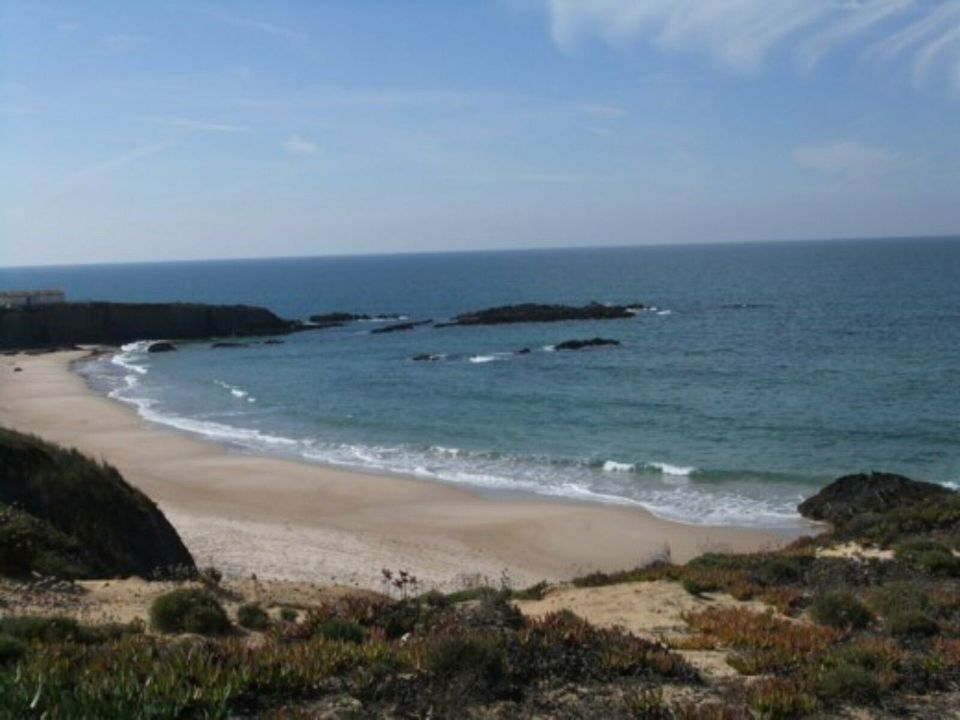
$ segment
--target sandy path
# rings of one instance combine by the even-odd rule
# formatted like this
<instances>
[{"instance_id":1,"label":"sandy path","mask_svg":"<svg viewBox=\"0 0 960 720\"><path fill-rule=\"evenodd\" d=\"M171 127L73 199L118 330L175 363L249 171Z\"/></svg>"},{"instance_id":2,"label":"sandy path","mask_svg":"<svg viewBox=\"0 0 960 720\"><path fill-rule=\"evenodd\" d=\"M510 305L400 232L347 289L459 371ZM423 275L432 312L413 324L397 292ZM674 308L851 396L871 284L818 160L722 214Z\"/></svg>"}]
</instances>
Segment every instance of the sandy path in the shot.
<instances>
[{"instance_id":1,"label":"sandy path","mask_svg":"<svg viewBox=\"0 0 960 720\"><path fill-rule=\"evenodd\" d=\"M482 575L497 581L505 570L517 586L547 579L553 581L594 570L611 570L634 566L669 546L674 560L683 561L707 549L748 550L789 540L783 534L747 529L695 527L664 521L638 509L530 498L490 499L452 485L350 471L241 453L145 422L131 408L95 394L68 367L82 352L0 357L0 424L36 434L107 460L160 505L200 563L216 565L228 575L343 583L379 589L382 568L408 569L428 585L455 589Z\"/></svg>"}]
</instances>

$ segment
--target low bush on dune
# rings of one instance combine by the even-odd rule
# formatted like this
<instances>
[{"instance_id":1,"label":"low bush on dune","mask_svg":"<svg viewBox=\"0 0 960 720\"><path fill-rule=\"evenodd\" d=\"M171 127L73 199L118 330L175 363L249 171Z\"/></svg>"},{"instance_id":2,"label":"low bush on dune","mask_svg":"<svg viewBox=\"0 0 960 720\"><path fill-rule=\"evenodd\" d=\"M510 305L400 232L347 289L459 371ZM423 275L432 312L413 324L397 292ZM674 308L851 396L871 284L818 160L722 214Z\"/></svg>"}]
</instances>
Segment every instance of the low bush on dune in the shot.
<instances>
[{"instance_id":1,"label":"low bush on dune","mask_svg":"<svg viewBox=\"0 0 960 720\"><path fill-rule=\"evenodd\" d=\"M895 558L899 561L917 568L930 575L951 576L960 576L960 558L955 557L948 545L929 539L915 539L900 543L894 547Z\"/></svg>"},{"instance_id":2,"label":"low bush on dune","mask_svg":"<svg viewBox=\"0 0 960 720\"><path fill-rule=\"evenodd\" d=\"M900 610L889 614L884 621L884 627L890 635L901 637L915 636L922 637L929 637L940 633L940 626L936 620L925 612L914 610Z\"/></svg>"},{"instance_id":3,"label":"low bush on dune","mask_svg":"<svg viewBox=\"0 0 960 720\"><path fill-rule=\"evenodd\" d=\"M198 589L185 588L177 589L157 597L153 602L150 609L150 621L153 628L165 633L195 633L205 635L220 635L229 632L232 626L226 613L219 601L207 591Z\"/></svg>"},{"instance_id":4,"label":"low bush on dune","mask_svg":"<svg viewBox=\"0 0 960 720\"><path fill-rule=\"evenodd\" d=\"M0 575L15 578L26 578L35 572L42 575L69 578L76 578L94 574L94 570L84 561L79 543L50 525L17 508L0 504Z\"/></svg>"},{"instance_id":5,"label":"low bush on dune","mask_svg":"<svg viewBox=\"0 0 960 720\"><path fill-rule=\"evenodd\" d=\"M435 675L447 681L456 681L486 689L493 689L504 682L506 674L506 657L503 646L494 638L479 636L461 636L442 639L430 646L426 655L426 668Z\"/></svg>"},{"instance_id":6,"label":"low bush on dune","mask_svg":"<svg viewBox=\"0 0 960 720\"><path fill-rule=\"evenodd\" d=\"M112 623L89 625L82 624L73 618L58 616L9 616L0 619L0 634L26 642L70 642L84 644L97 644L128 635L142 633L143 626L137 622L128 624Z\"/></svg>"},{"instance_id":7,"label":"low bush on dune","mask_svg":"<svg viewBox=\"0 0 960 720\"><path fill-rule=\"evenodd\" d=\"M351 643L362 643L366 638L367 633L363 627L356 621L334 617L327 620L322 623L319 628L319 635L328 640Z\"/></svg>"},{"instance_id":8,"label":"low bush on dune","mask_svg":"<svg viewBox=\"0 0 960 720\"><path fill-rule=\"evenodd\" d=\"M818 595L814 599L810 607L810 615L819 624L837 628L849 628L858 629L866 627L873 619L872 613L858 598L851 593L842 590Z\"/></svg>"},{"instance_id":9,"label":"low bush on dune","mask_svg":"<svg viewBox=\"0 0 960 720\"><path fill-rule=\"evenodd\" d=\"M237 615L238 624L245 628L255 630L263 630L268 628L270 624L270 618L267 612L258 603L248 603L242 605L238 608Z\"/></svg>"},{"instance_id":10,"label":"low bush on dune","mask_svg":"<svg viewBox=\"0 0 960 720\"><path fill-rule=\"evenodd\" d=\"M418 605L419 624L411 636L389 640L381 623L390 617L369 601L334 603L294 627L279 624L255 646L235 636L172 642L163 636L122 636L96 645L69 640L29 643L14 663L0 664L0 717L301 717L317 716L312 704L341 693L364 707L361 716L462 717L479 704L532 701L530 706L513 717L539 717L537 698L544 688L558 683L574 689L564 699L569 710L591 700L591 688L602 688L620 695L636 681L697 682L696 672L681 658L660 645L617 630L596 628L567 612L515 624L513 610L501 597L487 601L440 607L415 599L392 604ZM160 597L160 607L192 605L183 599L197 596L193 589L188 596L176 591ZM341 627L335 641L321 630Z\"/></svg>"},{"instance_id":11,"label":"low bush on dune","mask_svg":"<svg viewBox=\"0 0 960 720\"><path fill-rule=\"evenodd\" d=\"M4 633L0 633L0 666L17 661L24 656L27 650L26 644L20 639Z\"/></svg>"}]
</instances>

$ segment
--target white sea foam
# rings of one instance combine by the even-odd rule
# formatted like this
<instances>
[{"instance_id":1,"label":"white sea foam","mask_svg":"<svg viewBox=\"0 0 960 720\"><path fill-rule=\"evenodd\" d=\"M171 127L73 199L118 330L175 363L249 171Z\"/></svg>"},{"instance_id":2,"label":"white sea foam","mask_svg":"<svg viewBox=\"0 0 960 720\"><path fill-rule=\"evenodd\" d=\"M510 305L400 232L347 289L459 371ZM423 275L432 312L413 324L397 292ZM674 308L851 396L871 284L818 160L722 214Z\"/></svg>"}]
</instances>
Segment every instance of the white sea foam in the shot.
<instances>
[{"instance_id":1,"label":"white sea foam","mask_svg":"<svg viewBox=\"0 0 960 720\"><path fill-rule=\"evenodd\" d=\"M673 314L672 310L666 309L668 310L660 310L655 313L659 316L665 316Z\"/></svg>"},{"instance_id":2,"label":"white sea foam","mask_svg":"<svg viewBox=\"0 0 960 720\"><path fill-rule=\"evenodd\" d=\"M479 364L501 361L505 360L511 356L511 353L495 353L487 355L475 355L468 358L468 361L472 363Z\"/></svg>"},{"instance_id":3,"label":"white sea foam","mask_svg":"<svg viewBox=\"0 0 960 720\"><path fill-rule=\"evenodd\" d=\"M134 372L141 375L146 375L149 369L134 362L134 359L142 359L150 342L148 341L138 341L121 346L121 352L114 354L111 358L111 363L126 370Z\"/></svg>"},{"instance_id":4,"label":"white sea foam","mask_svg":"<svg viewBox=\"0 0 960 720\"><path fill-rule=\"evenodd\" d=\"M651 462L646 465L650 468L654 469L665 475L688 477L698 470L692 466L680 466L659 462Z\"/></svg>"},{"instance_id":5,"label":"white sea foam","mask_svg":"<svg viewBox=\"0 0 960 720\"><path fill-rule=\"evenodd\" d=\"M632 464L609 459L600 466L584 461L561 461L545 457L519 457L491 451L473 451L447 446L384 446L329 442L319 438L297 439L242 425L251 420L242 410L235 413L237 425L224 423L221 412L213 419L180 416L161 410L156 399L141 396L143 392L142 373L124 373L124 386L109 394L135 406L141 416L149 421L250 450L363 470L404 474L495 491L518 491L571 499L643 507L661 517L688 524L745 525L775 527L795 527L802 522L784 499L761 500L732 491L700 488L688 479L697 468L661 463ZM630 475L639 471L657 471L664 483L651 483ZM253 401L232 390L245 391L222 381L216 382L239 400ZM142 348L129 348L123 361L136 363Z\"/></svg>"},{"instance_id":6,"label":"white sea foam","mask_svg":"<svg viewBox=\"0 0 960 720\"><path fill-rule=\"evenodd\" d=\"M249 392L238 387L220 380L213 380L214 384L230 392L231 396L238 399L245 400L250 403L254 403L256 401L254 397L251 396Z\"/></svg>"}]
</instances>

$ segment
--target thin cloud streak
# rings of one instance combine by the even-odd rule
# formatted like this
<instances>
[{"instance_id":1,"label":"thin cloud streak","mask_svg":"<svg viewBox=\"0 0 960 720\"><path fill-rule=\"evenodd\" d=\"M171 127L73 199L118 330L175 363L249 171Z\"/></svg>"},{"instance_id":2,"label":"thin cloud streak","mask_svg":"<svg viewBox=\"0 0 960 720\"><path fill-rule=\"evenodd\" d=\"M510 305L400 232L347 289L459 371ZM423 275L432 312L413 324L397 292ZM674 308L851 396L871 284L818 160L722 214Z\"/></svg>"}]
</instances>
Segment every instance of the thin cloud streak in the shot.
<instances>
[{"instance_id":1,"label":"thin cloud streak","mask_svg":"<svg viewBox=\"0 0 960 720\"><path fill-rule=\"evenodd\" d=\"M92 181L106 177L116 171L146 158L163 152L175 145L173 140L139 146L116 156L82 167L54 184L49 188L50 194L58 194L75 187L86 185Z\"/></svg>"},{"instance_id":2,"label":"thin cloud streak","mask_svg":"<svg viewBox=\"0 0 960 720\"><path fill-rule=\"evenodd\" d=\"M319 150L316 144L298 135L292 135L283 143L283 147L288 153L296 155L314 155Z\"/></svg>"},{"instance_id":3,"label":"thin cloud streak","mask_svg":"<svg viewBox=\"0 0 960 720\"><path fill-rule=\"evenodd\" d=\"M241 133L248 132L249 128L242 126L232 124L212 122L188 119L184 118L172 118L174 119L163 120L164 123L171 126L193 131L223 133Z\"/></svg>"},{"instance_id":4,"label":"thin cloud streak","mask_svg":"<svg viewBox=\"0 0 960 720\"><path fill-rule=\"evenodd\" d=\"M583 38L594 36L618 48L646 37L660 48L678 50L699 50L742 72L756 71L773 52L782 51L793 57L800 69L812 70L827 55L844 50L852 50L868 63L886 65L895 63L906 66L914 83L919 85L937 72L955 79L960 76L960 0L925 2L918 0L787 0L543 0L548 14L552 39L559 48L571 51Z\"/></svg>"}]
</instances>

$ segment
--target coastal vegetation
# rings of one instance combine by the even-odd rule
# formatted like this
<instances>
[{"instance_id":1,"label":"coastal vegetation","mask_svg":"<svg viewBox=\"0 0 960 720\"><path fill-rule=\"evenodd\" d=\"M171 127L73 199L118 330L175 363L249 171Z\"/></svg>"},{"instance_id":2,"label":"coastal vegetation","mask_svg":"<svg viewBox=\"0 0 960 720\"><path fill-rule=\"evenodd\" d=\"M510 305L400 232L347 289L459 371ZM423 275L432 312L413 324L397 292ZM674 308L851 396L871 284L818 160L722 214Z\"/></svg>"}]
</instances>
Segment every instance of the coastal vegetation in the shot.
<instances>
[{"instance_id":1,"label":"coastal vegetation","mask_svg":"<svg viewBox=\"0 0 960 720\"><path fill-rule=\"evenodd\" d=\"M191 562L167 570L147 609L149 622L82 621L61 608L28 614L0 605L0 717L518 717L725 719L831 717L857 706L864 717L939 717L960 705L960 579L953 562L960 533L960 500L955 492L893 476L854 475L839 479L803 506L811 514L831 513L834 523L830 530L779 549L752 553L708 552L680 566L666 553L641 567L616 573L593 573L556 587L543 582L522 590L512 589L509 578L451 593L423 588L410 572L383 570L384 593L347 592L296 608L226 589L216 569L197 571ZM1 431L3 510L0 541L5 598L20 592L34 599L46 591L40 575L52 575L81 594L87 590L68 581L80 577L157 576L157 558L137 538L159 529L158 510L109 467L26 435ZM638 633L562 609L537 610L537 604L576 590L598 595L628 583L636 603L657 583L671 585L696 603L677 617L682 626L668 632ZM865 492L874 476L883 493Z\"/></svg>"},{"instance_id":2,"label":"coastal vegetation","mask_svg":"<svg viewBox=\"0 0 960 720\"><path fill-rule=\"evenodd\" d=\"M34 572L68 579L113 577L131 575L149 577L176 567L194 571L194 561L172 526L148 497L127 483L113 467L93 460L82 454L9 429L0 428L0 573L24 577Z\"/></svg>"}]
</instances>

